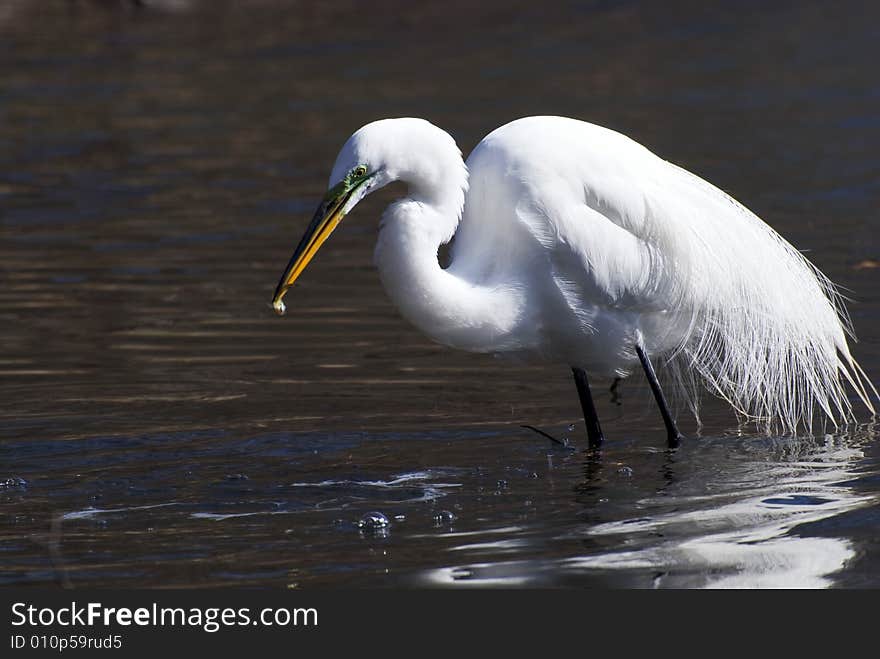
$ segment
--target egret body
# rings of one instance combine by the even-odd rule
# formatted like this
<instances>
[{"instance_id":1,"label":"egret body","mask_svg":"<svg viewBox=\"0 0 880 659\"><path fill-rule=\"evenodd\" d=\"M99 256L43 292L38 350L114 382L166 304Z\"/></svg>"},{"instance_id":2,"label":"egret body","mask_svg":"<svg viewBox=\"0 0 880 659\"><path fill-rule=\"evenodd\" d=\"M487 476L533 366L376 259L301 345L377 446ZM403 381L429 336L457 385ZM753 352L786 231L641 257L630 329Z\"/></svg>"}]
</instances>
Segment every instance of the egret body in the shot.
<instances>
[{"instance_id":1,"label":"egret body","mask_svg":"<svg viewBox=\"0 0 880 659\"><path fill-rule=\"evenodd\" d=\"M339 222L367 194L397 180L409 186L407 196L392 203L382 216L374 258L385 289L405 317L435 341L466 351L516 354L556 361L572 367L592 445L603 440L590 393L588 376L626 377L639 365L645 368L673 445L680 436L650 361L660 359L673 384L694 395L698 381L729 402L739 414L789 432L812 427L816 409L836 425L853 418L847 383L873 413L868 389L877 394L846 345L850 326L840 298L830 281L768 225L717 187L659 157L626 136L592 124L560 117L527 117L502 126L483 139L464 163L455 142L445 131L419 118L388 119L370 123L353 134L341 149L331 174L329 190L282 276L272 304L282 313L282 298ZM450 264L441 268L437 250L453 239Z\"/></svg>"}]
</instances>

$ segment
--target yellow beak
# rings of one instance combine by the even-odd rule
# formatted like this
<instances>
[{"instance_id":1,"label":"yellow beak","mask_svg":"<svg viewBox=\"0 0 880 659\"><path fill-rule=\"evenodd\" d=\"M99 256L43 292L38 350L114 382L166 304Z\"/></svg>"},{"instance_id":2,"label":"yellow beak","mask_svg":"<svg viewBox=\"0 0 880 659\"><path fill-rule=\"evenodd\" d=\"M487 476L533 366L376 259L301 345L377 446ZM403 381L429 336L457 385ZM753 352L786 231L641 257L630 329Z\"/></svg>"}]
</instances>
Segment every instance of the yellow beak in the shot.
<instances>
[{"instance_id":1,"label":"yellow beak","mask_svg":"<svg viewBox=\"0 0 880 659\"><path fill-rule=\"evenodd\" d=\"M355 203L367 192L370 187L367 183L375 174L368 174L366 166L359 166L327 192L322 202L316 211L287 266L276 288L272 304L276 313L283 316L285 309L283 298L287 291L295 282L333 231L354 204L348 204L356 192L359 195Z\"/></svg>"},{"instance_id":2,"label":"yellow beak","mask_svg":"<svg viewBox=\"0 0 880 659\"><path fill-rule=\"evenodd\" d=\"M344 209L347 202L357 187L342 182L329 190L327 194L315 213L287 266L281 278L275 291L272 304L274 309L279 315L283 315L285 311L283 298L287 291L292 286L327 239L344 217Z\"/></svg>"}]
</instances>

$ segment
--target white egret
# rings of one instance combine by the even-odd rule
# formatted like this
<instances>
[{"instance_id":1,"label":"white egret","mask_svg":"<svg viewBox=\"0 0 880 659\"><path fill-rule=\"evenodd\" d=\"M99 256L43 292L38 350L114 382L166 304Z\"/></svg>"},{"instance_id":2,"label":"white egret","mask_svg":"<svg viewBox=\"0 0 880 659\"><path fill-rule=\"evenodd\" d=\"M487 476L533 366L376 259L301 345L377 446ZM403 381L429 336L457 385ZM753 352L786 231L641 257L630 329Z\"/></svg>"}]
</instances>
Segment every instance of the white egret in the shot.
<instances>
[{"instance_id":1,"label":"white egret","mask_svg":"<svg viewBox=\"0 0 880 659\"><path fill-rule=\"evenodd\" d=\"M767 430L812 429L815 409L836 424L854 419L846 382L873 414L869 393L878 394L850 352L846 337L852 332L841 298L831 282L774 230L727 194L695 175L664 160L626 136L592 124L560 117L527 117L502 126L483 139L464 163L452 136L425 120L410 118L380 120L364 126L350 137L337 157L326 194L278 284L272 306L283 314L282 298L345 215L367 194L397 180L408 185L408 196L391 204L382 216L374 258L385 289L405 317L435 341L467 351L537 356L567 364L573 371L592 447L604 440L586 376L626 377L639 363L645 370L673 446L681 437L652 367L651 357L662 359L674 385L686 391L694 414L698 414L696 384L700 381L744 416L758 421ZM444 269L438 261L438 249L453 239L450 264Z\"/></svg>"}]
</instances>

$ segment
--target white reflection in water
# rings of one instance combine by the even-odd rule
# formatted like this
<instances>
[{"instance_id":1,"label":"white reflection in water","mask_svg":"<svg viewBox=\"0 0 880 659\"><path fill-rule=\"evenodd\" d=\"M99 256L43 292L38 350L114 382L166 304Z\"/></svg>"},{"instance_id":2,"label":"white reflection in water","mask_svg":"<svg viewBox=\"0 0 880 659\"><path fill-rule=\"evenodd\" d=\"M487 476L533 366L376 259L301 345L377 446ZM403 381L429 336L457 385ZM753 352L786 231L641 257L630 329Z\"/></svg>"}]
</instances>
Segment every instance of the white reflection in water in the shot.
<instances>
[{"instance_id":1,"label":"white reflection in water","mask_svg":"<svg viewBox=\"0 0 880 659\"><path fill-rule=\"evenodd\" d=\"M598 546L614 545L622 549L565 558L476 563L432 570L421 576L429 583L440 585L532 585L570 577L632 572L636 580L633 585L652 585L645 572L655 573L653 587L756 588L823 588L832 585L834 574L856 555L852 541L843 537L804 537L792 531L798 526L831 518L868 505L876 505L877 496L858 493L847 482L861 475L854 470L864 456L860 449L828 443L820 449L793 441L783 445L783 456L756 455L745 462L734 461L712 485L712 494L674 495L672 491L632 502L637 513L631 517L577 528L556 538L561 542L583 539L603 540ZM675 492L706 489L692 486L685 480L676 484ZM503 540L503 549L511 551L528 543ZM454 550L463 551L484 545L455 546Z\"/></svg>"},{"instance_id":2,"label":"white reflection in water","mask_svg":"<svg viewBox=\"0 0 880 659\"><path fill-rule=\"evenodd\" d=\"M645 519L616 521L595 526L586 532L593 536L619 536L637 544L646 536L664 538L660 543L639 549L570 559L563 566L572 569L615 569L641 567L670 571L670 576L660 576L654 581L657 586L698 585L675 576L673 572L703 573L703 586L713 588L822 588L832 584L830 577L855 555L851 542L845 538L802 537L790 533L795 526L830 518L874 502L874 497L856 494L843 482L853 477L852 466L864 455L858 449L830 447L807 460L777 464L761 476L770 476L769 482L746 489L708 497L692 497L683 501L683 512L668 513ZM693 536L693 529L701 530L701 535ZM711 507L699 507L705 500Z\"/></svg>"}]
</instances>

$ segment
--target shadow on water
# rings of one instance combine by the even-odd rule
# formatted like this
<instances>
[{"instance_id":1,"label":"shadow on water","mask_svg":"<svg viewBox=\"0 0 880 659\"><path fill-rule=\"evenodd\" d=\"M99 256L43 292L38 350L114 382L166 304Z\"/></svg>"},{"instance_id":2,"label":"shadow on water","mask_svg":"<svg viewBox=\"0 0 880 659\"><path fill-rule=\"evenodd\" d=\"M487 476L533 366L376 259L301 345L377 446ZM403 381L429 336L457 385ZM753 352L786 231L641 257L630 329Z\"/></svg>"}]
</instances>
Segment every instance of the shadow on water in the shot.
<instances>
[{"instance_id":1,"label":"shadow on water","mask_svg":"<svg viewBox=\"0 0 880 659\"><path fill-rule=\"evenodd\" d=\"M726 406L706 401L704 435L669 453L649 392L638 377L620 385L620 406L603 387L595 402L609 441L601 455L587 454L568 368L514 364L434 346L401 320L384 295L371 262L377 219L392 190L370 197L344 222L288 299L288 317L275 318L267 301L322 190L339 145L359 125L384 116L424 116L452 132L465 153L493 128L524 114L564 114L620 129L674 161L720 184L764 217L852 295L857 358L875 379L880 372L876 145L880 142L875 68L877 8L860 3L781 2L744 12L740 1L707 11L701 3L584 2L549 6L517 1L427 5L377 0L366 15L352 3L207 2L176 0L35 3L20 0L0 4L0 585L107 586L563 585L656 587L797 586L880 586L880 452L871 427L800 441L720 431L736 424ZM521 427L525 424L571 440L571 451Z\"/></svg>"}]
</instances>

